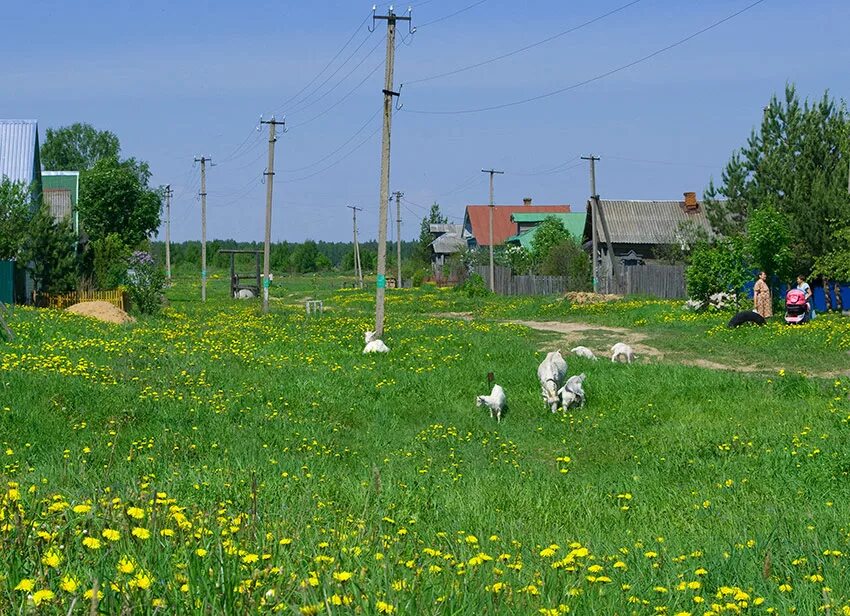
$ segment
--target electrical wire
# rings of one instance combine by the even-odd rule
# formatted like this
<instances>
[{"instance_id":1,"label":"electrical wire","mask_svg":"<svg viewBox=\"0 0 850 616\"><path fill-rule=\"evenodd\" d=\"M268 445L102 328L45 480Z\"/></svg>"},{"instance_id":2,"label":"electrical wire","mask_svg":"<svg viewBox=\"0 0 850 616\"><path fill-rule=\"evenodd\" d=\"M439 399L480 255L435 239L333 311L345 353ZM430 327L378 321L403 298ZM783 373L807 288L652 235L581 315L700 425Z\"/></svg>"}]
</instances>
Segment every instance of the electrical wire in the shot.
<instances>
[{"instance_id":1,"label":"electrical wire","mask_svg":"<svg viewBox=\"0 0 850 616\"><path fill-rule=\"evenodd\" d=\"M429 81L453 75L480 67L515 55L545 44L571 33L577 31L624 10L642 1L643 0L633 0L614 9L582 23L543 39L503 54L472 64L468 65L449 71L432 75L427 77L406 81L405 84L410 85Z\"/></svg>"},{"instance_id":2,"label":"electrical wire","mask_svg":"<svg viewBox=\"0 0 850 616\"><path fill-rule=\"evenodd\" d=\"M364 63L380 46L383 41L378 41L360 61L357 65L338 82L318 98L311 102L307 102L321 90L335 75L340 72L365 44L369 39L368 35L347 58L320 84L301 100L294 103L291 109L286 109L287 114L291 114L301 112L311 107L323 98L337 87Z\"/></svg>"},{"instance_id":3,"label":"electrical wire","mask_svg":"<svg viewBox=\"0 0 850 616\"><path fill-rule=\"evenodd\" d=\"M639 163L640 163L675 166L680 166L700 168L713 169L717 168L717 165L710 165L699 163L653 160L615 156L606 154L604 158L608 159Z\"/></svg>"},{"instance_id":4,"label":"electrical wire","mask_svg":"<svg viewBox=\"0 0 850 616\"><path fill-rule=\"evenodd\" d=\"M300 177L287 180L287 183L292 183L305 180L320 174L336 166L344 160L356 152L381 130L382 125L380 125L368 135L361 142L345 155L329 165L313 173Z\"/></svg>"},{"instance_id":5,"label":"electrical wire","mask_svg":"<svg viewBox=\"0 0 850 616\"><path fill-rule=\"evenodd\" d=\"M538 172L528 172L524 173L511 171L511 175L526 177L553 175L567 171L576 168L584 166L584 162L578 162L580 163L569 165L581 157L576 156L555 166Z\"/></svg>"},{"instance_id":6,"label":"electrical wire","mask_svg":"<svg viewBox=\"0 0 850 616\"><path fill-rule=\"evenodd\" d=\"M323 162L339 152L347 145L358 135L380 114L382 110L378 108L370 118L366 120L355 133L350 136L347 140L334 150L325 156L307 165L292 169L282 170L282 173L294 173L306 170Z\"/></svg>"},{"instance_id":7,"label":"electrical wire","mask_svg":"<svg viewBox=\"0 0 850 616\"><path fill-rule=\"evenodd\" d=\"M477 113L507 108L520 105L554 96L600 80L635 66L664 53L689 41L727 22L761 4L767 0L756 0L743 8L671 44L657 50L638 59L587 79L562 88L531 97L507 103L476 108L457 110L420 110L403 108L408 113L434 115L457 115Z\"/></svg>"},{"instance_id":8,"label":"electrical wire","mask_svg":"<svg viewBox=\"0 0 850 616\"><path fill-rule=\"evenodd\" d=\"M289 103L296 99L316 81L321 77L324 73L342 53L348 46L358 33L373 15L369 14L364 19L357 27L345 43L319 73L315 76L303 87L294 95L287 99L278 106L279 109L285 108Z\"/></svg>"},{"instance_id":9,"label":"electrical wire","mask_svg":"<svg viewBox=\"0 0 850 616\"><path fill-rule=\"evenodd\" d=\"M465 12L474 8L482 4L488 0L479 0L473 3L450 14L433 20L422 24L417 26L417 29L419 29L447 20Z\"/></svg>"}]
</instances>

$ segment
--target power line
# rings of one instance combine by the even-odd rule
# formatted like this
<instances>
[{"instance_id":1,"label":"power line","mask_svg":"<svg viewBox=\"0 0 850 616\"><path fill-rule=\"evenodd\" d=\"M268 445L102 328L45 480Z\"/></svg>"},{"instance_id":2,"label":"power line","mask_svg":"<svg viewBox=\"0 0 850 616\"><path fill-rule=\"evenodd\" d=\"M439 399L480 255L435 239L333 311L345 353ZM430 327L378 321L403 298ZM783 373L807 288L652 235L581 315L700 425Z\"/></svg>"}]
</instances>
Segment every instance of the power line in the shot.
<instances>
[{"instance_id":1,"label":"power line","mask_svg":"<svg viewBox=\"0 0 850 616\"><path fill-rule=\"evenodd\" d=\"M536 172L530 172L522 173L512 172L512 175L515 175L525 177L529 177L549 175L553 175L567 171L578 167L582 167L583 163L580 162L576 164L569 165L580 158L576 156L555 166Z\"/></svg>"},{"instance_id":2,"label":"power line","mask_svg":"<svg viewBox=\"0 0 850 616\"><path fill-rule=\"evenodd\" d=\"M341 150L353 140L358 135L377 117L380 112L380 109L374 112L372 116L364 122L364 124L342 144L330 153L312 163L293 169L282 170L282 173L294 173L306 170L319 164L330 158Z\"/></svg>"},{"instance_id":3,"label":"power line","mask_svg":"<svg viewBox=\"0 0 850 616\"><path fill-rule=\"evenodd\" d=\"M452 115L469 114L496 110L516 106L554 96L605 78L642 63L689 41L694 38L711 30L761 4L767 0L756 0L745 7L673 43L631 62L590 78L559 89L535 96L507 103L483 107L459 110L428 110L402 109L409 113L435 115Z\"/></svg>"},{"instance_id":4,"label":"power line","mask_svg":"<svg viewBox=\"0 0 850 616\"><path fill-rule=\"evenodd\" d=\"M364 19L357 27L345 43L324 67L321 71L317 74L303 87L294 95L289 98L279 105L279 108L282 108L297 98L318 79L330 67L348 46L358 33L369 20L372 14L368 14Z\"/></svg>"},{"instance_id":5,"label":"power line","mask_svg":"<svg viewBox=\"0 0 850 616\"><path fill-rule=\"evenodd\" d=\"M486 60L465 66L449 71L418 79L407 81L404 83L408 85L430 81L436 79L453 75L480 67L512 56L529 50L586 27L594 23L624 10L642 1L643 0L632 0L632 1L587 21L543 39L506 53Z\"/></svg>"},{"instance_id":6,"label":"power line","mask_svg":"<svg viewBox=\"0 0 850 616\"><path fill-rule=\"evenodd\" d=\"M317 99L308 103L307 101L323 88L336 74L345 67L369 39L368 35L343 62L339 67L335 70L320 84L301 100L294 103L292 109L287 110L288 113L296 113L302 111L314 105L346 79L369 58L374 51L382 44L383 38L374 46L369 51L353 69L346 74L343 78Z\"/></svg>"},{"instance_id":7,"label":"power line","mask_svg":"<svg viewBox=\"0 0 850 616\"><path fill-rule=\"evenodd\" d=\"M417 29L423 28L428 26L454 17L480 5L488 0L479 0L471 4L448 15L433 20L422 24L417 26Z\"/></svg>"},{"instance_id":8,"label":"power line","mask_svg":"<svg viewBox=\"0 0 850 616\"><path fill-rule=\"evenodd\" d=\"M300 177L287 180L287 183L299 182L316 176L336 166L357 151L374 137L381 129L381 125L379 125L349 152L331 164L313 173Z\"/></svg>"},{"instance_id":9,"label":"power line","mask_svg":"<svg viewBox=\"0 0 850 616\"><path fill-rule=\"evenodd\" d=\"M711 169L716 169L718 165L711 165L699 163L653 160L615 156L606 154L606 159L611 159L630 162L651 164L675 166L695 167Z\"/></svg>"}]
</instances>

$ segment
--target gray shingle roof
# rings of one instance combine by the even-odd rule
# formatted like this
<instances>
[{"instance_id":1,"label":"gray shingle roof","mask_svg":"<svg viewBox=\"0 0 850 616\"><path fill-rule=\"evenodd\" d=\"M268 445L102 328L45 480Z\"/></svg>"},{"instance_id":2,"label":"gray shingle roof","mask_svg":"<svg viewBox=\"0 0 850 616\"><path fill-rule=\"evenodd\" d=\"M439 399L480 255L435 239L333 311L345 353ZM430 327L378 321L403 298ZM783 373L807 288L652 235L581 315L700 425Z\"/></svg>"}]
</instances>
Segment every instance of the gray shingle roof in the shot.
<instances>
[{"instance_id":1,"label":"gray shingle roof","mask_svg":"<svg viewBox=\"0 0 850 616\"><path fill-rule=\"evenodd\" d=\"M612 243L643 244L668 244L676 242L676 234L681 223L689 221L711 234L711 227L702 204L692 211L685 210L684 201L599 200L610 234ZM592 208L589 202L588 211ZM600 224L600 237L602 232Z\"/></svg>"},{"instance_id":2,"label":"gray shingle roof","mask_svg":"<svg viewBox=\"0 0 850 616\"><path fill-rule=\"evenodd\" d=\"M38 154L37 120L0 120L0 179L6 176L13 181L22 181L29 185L35 179L34 175L38 172L37 158Z\"/></svg>"}]
</instances>

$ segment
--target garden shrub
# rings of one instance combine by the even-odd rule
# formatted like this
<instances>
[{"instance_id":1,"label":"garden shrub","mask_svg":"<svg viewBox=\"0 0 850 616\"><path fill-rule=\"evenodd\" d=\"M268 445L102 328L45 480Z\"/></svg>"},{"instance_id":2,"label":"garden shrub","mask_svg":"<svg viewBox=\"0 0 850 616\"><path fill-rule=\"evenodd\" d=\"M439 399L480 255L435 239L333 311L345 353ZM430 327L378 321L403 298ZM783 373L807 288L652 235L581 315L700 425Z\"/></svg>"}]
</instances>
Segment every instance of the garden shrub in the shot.
<instances>
[{"instance_id":1,"label":"garden shrub","mask_svg":"<svg viewBox=\"0 0 850 616\"><path fill-rule=\"evenodd\" d=\"M165 277L163 270L156 264L149 253L140 251L135 251L130 259L130 269L127 276L128 280L127 286L132 304L138 311L144 314L157 314L162 306Z\"/></svg>"}]
</instances>

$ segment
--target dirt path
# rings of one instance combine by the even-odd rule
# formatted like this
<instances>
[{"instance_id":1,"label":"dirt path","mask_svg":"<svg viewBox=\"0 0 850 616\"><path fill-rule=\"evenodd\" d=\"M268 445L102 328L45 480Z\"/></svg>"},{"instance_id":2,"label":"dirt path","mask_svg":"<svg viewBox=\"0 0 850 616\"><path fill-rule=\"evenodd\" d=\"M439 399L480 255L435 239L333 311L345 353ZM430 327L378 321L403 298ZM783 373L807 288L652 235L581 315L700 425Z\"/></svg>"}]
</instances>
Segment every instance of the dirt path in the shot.
<instances>
[{"instance_id":1,"label":"dirt path","mask_svg":"<svg viewBox=\"0 0 850 616\"><path fill-rule=\"evenodd\" d=\"M617 342L625 342L633 348L638 359L663 360L667 359L681 364L710 369L750 373L771 370L767 367L762 368L751 365L731 365L699 358L687 357L680 353L666 352L644 343L650 337L644 333L621 327L612 327L580 322L556 322L514 321L512 322L536 330L561 334L565 347L562 351L567 352L570 346L580 344L592 349L597 356L606 357L611 346Z\"/></svg>"}]
</instances>

